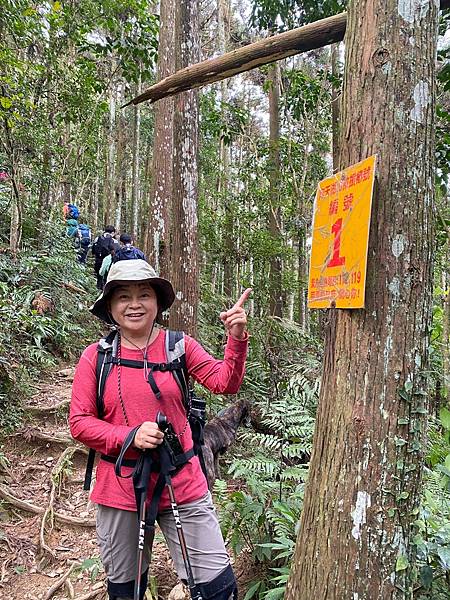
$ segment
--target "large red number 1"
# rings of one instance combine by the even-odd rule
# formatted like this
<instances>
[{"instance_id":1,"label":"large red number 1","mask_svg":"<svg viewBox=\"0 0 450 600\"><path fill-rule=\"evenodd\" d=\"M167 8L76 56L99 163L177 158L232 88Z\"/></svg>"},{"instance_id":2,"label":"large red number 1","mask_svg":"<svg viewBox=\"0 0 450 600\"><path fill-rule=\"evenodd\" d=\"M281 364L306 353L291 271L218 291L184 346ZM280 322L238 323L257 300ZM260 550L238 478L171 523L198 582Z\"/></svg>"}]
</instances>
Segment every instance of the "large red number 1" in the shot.
<instances>
[{"instance_id":1,"label":"large red number 1","mask_svg":"<svg viewBox=\"0 0 450 600\"><path fill-rule=\"evenodd\" d=\"M327 266L332 267L341 266L345 264L345 257L340 256L341 233L342 227L342 218L340 218L332 225L331 231L335 234L335 238L333 244L333 255Z\"/></svg>"}]
</instances>

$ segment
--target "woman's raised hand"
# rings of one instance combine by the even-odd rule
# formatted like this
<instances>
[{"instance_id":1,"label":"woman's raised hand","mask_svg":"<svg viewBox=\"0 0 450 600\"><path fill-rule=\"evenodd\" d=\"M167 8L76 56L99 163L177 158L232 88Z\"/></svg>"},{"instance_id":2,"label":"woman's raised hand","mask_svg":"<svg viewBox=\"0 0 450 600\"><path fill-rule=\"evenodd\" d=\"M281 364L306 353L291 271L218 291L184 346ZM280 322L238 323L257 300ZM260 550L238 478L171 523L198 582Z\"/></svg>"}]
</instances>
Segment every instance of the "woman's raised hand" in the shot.
<instances>
[{"instance_id":1,"label":"woman's raised hand","mask_svg":"<svg viewBox=\"0 0 450 600\"><path fill-rule=\"evenodd\" d=\"M226 331L233 337L239 339L244 339L246 330L247 319L247 315L244 309L244 305L252 292L252 288L247 288L231 309L220 313L220 318L224 324Z\"/></svg>"}]
</instances>

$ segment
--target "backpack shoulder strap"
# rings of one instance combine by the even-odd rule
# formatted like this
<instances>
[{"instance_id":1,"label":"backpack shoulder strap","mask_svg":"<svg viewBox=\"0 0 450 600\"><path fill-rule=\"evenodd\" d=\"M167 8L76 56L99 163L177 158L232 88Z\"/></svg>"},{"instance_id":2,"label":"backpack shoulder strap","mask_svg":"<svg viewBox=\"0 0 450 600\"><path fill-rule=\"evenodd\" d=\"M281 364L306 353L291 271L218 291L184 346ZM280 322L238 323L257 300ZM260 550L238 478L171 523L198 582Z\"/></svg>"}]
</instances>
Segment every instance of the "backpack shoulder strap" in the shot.
<instances>
[{"instance_id":1,"label":"backpack shoulder strap","mask_svg":"<svg viewBox=\"0 0 450 600\"><path fill-rule=\"evenodd\" d=\"M106 381L112 369L114 359L117 355L117 350L118 340L117 331L113 330L104 338L100 339L97 349L96 376L97 386L96 400L98 417L103 419L104 407L103 397Z\"/></svg>"},{"instance_id":2,"label":"backpack shoulder strap","mask_svg":"<svg viewBox=\"0 0 450 600\"><path fill-rule=\"evenodd\" d=\"M204 436L203 432L205 424L206 402L203 398L198 397L189 386L189 374L187 369L185 347L185 337L183 332L167 330L166 333L166 355L168 363L179 363L180 368L172 372L183 395L183 399L192 433L194 455L198 456L202 470L209 485L209 480L202 448L204 444Z\"/></svg>"},{"instance_id":3,"label":"backpack shoulder strap","mask_svg":"<svg viewBox=\"0 0 450 600\"><path fill-rule=\"evenodd\" d=\"M182 393L185 406L187 410L190 404L189 393L189 376L186 363L185 346L185 339L184 332L180 331L166 330L165 338L166 362L180 366L172 371L175 379Z\"/></svg>"},{"instance_id":4,"label":"backpack shoulder strap","mask_svg":"<svg viewBox=\"0 0 450 600\"><path fill-rule=\"evenodd\" d=\"M96 392L96 403L98 418L102 419L104 412L104 407L103 396L107 378L111 371L113 364L113 360L117 353L117 346L118 340L117 331L113 330L104 338L100 339L97 349L96 374L97 389ZM90 447L87 461L83 488L87 491L90 489L95 458L96 451Z\"/></svg>"}]
</instances>

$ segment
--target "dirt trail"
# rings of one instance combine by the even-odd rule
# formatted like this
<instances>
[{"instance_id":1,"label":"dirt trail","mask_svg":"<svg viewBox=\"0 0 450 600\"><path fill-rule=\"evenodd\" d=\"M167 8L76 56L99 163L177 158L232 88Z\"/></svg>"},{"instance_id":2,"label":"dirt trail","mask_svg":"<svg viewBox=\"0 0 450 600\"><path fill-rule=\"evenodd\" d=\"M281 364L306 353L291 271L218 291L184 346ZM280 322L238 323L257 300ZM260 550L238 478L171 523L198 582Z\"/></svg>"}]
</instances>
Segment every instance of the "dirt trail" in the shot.
<instances>
[{"instance_id":1,"label":"dirt trail","mask_svg":"<svg viewBox=\"0 0 450 600\"><path fill-rule=\"evenodd\" d=\"M35 394L29 402L27 424L19 432L5 439L0 451L0 597L10 600L30 600L65 599L88 600L93 597L102 600L106 598L103 570L98 559L95 531L95 510L82 486L86 457L82 448L70 439L67 418L73 369L67 368L36 384ZM152 575L156 578L159 600L167 600L170 591L177 582L166 547L157 536L152 561ZM53 519L48 513L43 526L44 511L53 508ZM53 586L58 588L52 593Z\"/></svg>"}]
</instances>

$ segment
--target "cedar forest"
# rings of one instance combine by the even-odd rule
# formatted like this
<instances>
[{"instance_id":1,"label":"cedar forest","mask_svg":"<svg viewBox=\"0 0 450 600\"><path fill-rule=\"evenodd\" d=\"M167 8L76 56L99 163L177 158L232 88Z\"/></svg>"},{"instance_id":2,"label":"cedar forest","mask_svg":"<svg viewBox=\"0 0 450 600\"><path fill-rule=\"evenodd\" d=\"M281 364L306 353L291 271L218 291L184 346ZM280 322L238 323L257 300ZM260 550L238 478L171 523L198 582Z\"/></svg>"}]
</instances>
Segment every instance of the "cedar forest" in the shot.
<instances>
[{"instance_id":1,"label":"cedar forest","mask_svg":"<svg viewBox=\"0 0 450 600\"><path fill-rule=\"evenodd\" d=\"M104 577L95 542L94 509L80 483L85 461L84 449L68 436L67 413L73 369L83 348L106 333L87 310L97 296L90 252L85 265L63 219L63 201L74 203L95 237L109 224L131 235L158 272L173 282L178 301L167 317L168 326L194 334L211 354L222 356L224 337L218 314L250 286L254 291L248 304L250 341L246 377L237 397L206 396L211 425L229 405L246 407L234 440L220 460L221 472L212 489L238 581L240 600L442 600L450 598L450 210L450 3L444 0L65 0L0 0L0 596L13 599L105 598ZM377 159L371 216L364 309L310 309L307 302L314 200L319 181L376 153ZM187 598L178 583L157 535L147 599ZM266 42L262 56L251 55L252 43L295 30L299 40L284 55ZM154 84L183 69L211 58L199 76L194 68L178 77L179 88ZM220 70L221 57L240 51L241 65Z\"/></svg>"}]
</instances>

